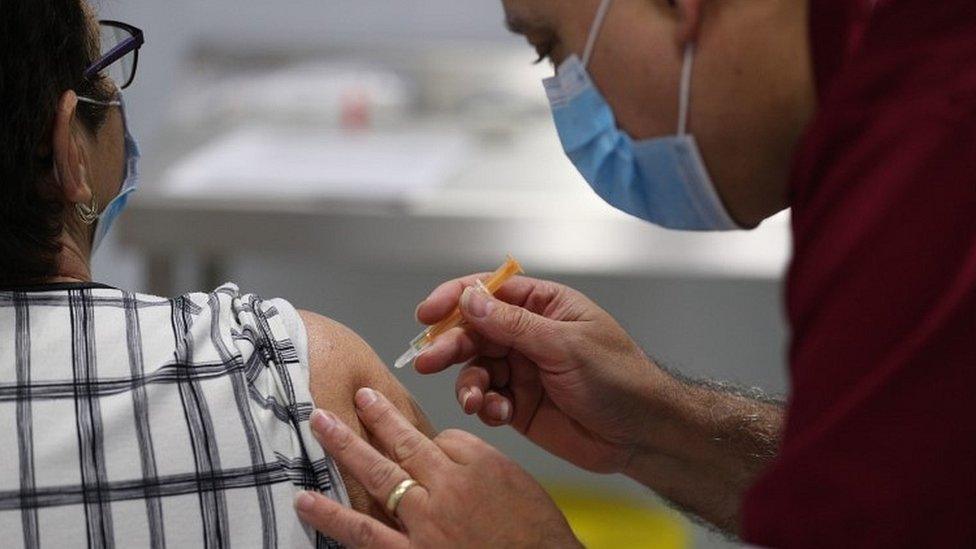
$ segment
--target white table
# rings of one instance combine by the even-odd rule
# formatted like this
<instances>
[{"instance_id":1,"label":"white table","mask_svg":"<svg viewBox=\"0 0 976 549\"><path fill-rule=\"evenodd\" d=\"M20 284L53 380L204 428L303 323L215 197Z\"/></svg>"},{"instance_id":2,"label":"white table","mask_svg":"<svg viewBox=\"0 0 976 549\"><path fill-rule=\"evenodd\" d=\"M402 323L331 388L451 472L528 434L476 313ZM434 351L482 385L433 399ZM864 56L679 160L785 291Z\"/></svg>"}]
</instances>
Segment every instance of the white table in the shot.
<instances>
[{"instance_id":1,"label":"white table","mask_svg":"<svg viewBox=\"0 0 976 549\"><path fill-rule=\"evenodd\" d=\"M563 156L550 121L540 118L529 121L507 138L475 140L472 154L460 165L456 175L435 188L399 196L362 199L277 196L273 190L230 197L198 188L192 193L173 192L153 180L165 180L166 169L151 168L143 189L134 199L120 233L124 243L146 250L150 258L150 290L166 295L171 289L171 256L190 250L206 260L208 284L220 281L223 261L237 252L300 252L311 259L367 268L372 265L398 269L465 264L493 268L509 252L527 263L546 266L547 271L573 274L589 272L773 279L781 276L789 256L788 216L777 216L751 232L703 233L665 231L620 213L601 202ZM191 138L179 142L185 152L198 145Z\"/></svg>"}]
</instances>

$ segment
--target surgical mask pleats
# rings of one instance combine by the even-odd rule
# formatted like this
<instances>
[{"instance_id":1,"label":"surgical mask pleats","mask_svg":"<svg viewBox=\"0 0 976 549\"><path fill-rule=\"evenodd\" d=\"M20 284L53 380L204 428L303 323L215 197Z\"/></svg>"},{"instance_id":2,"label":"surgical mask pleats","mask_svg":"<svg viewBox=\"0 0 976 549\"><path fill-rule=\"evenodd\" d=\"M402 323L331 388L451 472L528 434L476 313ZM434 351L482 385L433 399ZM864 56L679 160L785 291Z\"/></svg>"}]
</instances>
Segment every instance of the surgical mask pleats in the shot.
<instances>
[{"instance_id":1,"label":"surgical mask pleats","mask_svg":"<svg viewBox=\"0 0 976 549\"><path fill-rule=\"evenodd\" d=\"M679 94L679 122L676 135L635 141L618 128L612 110L593 83L586 68L611 0L604 0L597 13L584 53L584 61L572 54L560 65L555 76L543 81L561 143L568 157L598 195L617 209L666 228L689 230L731 230L739 228L726 211L714 187L694 138L686 133L694 52L693 46L689 45L685 52Z\"/></svg>"}]
</instances>

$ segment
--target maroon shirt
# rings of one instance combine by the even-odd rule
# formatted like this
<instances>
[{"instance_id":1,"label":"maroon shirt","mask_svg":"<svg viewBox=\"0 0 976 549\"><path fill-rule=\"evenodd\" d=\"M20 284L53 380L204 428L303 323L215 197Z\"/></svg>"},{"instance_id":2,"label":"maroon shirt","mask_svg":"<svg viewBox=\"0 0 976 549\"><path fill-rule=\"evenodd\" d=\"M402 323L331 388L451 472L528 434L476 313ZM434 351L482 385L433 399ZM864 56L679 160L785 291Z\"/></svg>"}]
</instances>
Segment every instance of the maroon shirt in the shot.
<instances>
[{"instance_id":1,"label":"maroon shirt","mask_svg":"<svg viewBox=\"0 0 976 549\"><path fill-rule=\"evenodd\" d=\"M791 187L794 251L786 295L792 334L790 365L792 388L780 455L746 496L743 512L745 539L757 544L792 547L976 547L976 0L811 0L811 38L820 106L797 151Z\"/></svg>"}]
</instances>

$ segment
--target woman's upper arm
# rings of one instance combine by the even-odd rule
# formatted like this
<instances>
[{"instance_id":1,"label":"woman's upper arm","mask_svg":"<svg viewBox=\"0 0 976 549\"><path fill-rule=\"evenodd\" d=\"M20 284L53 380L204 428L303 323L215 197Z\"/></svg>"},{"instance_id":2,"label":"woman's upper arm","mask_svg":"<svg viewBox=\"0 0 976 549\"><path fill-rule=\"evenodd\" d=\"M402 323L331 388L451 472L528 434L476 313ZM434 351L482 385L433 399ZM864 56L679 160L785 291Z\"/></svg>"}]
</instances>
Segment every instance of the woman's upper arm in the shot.
<instances>
[{"instance_id":1,"label":"woman's upper arm","mask_svg":"<svg viewBox=\"0 0 976 549\"><path fill-rule=\"evenodd\" d=\"M388 368L364 340L343 324L318 314L306 311L299 311L307 333L311 393L316 406L334 413L361 436L370 440L356 414L354 400L355 391L363 387L370 387L381 392L420 430L432 438L435 433L430 422L405 388L397 381ZM349 475L343 474L354 507L360 510L374 510L364 490Z\"/></svg>"}]
</instances>

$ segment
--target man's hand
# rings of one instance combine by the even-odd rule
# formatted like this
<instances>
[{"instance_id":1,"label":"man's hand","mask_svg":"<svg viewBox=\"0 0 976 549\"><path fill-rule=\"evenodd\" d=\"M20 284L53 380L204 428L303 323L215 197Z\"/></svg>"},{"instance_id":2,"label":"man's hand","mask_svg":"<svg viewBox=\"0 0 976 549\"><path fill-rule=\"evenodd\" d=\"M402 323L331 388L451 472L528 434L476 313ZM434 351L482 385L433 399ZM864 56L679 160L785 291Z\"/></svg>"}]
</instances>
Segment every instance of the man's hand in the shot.
<instances>
[{"instance_id":1,"label":"man's hand","mask_svg":"<svg viewBox=\"0 0 976 549\"><path fill-rule=\"evenodd\" d=\"M585 469L603 473L622 472L647 433L648 404L671 380L645 357L644 353L611 316L580 293L560 284L523 277L514 278L499 290L498 300L475 289L475 284L482 274L447 282L434 291L418 309L418 318L429 325L449 314L460 301L467 326L444 333L415 361L417 371L423 373L439 372L454 364L470 361L457 376L456 395L465 413L476 413L488 425L510 424L544 449Z\"/></svg>"},{"instance_id":2,"label":"man's hand","mask_svg":"<svg viewBox=\"0 0 976 549\"><path fill-rule=\"evenodd\" d=\"M418 373L441 372L453 364L466 363L458 375L455 393L465 413L476 413L488 425L510 424L539 446L585 469L602 473L623 472L725 530L734 531L738 525L739 502L744 491L775 452L782 412L778 404L741 395L723 386L693 383L673 377L654 364L610 315L580 293L557 283L520 277L508 281L493 298L475 288L482 273L441 284L417 309L419 321L432 325L448 315L460 303L465 324L440 335L414 363Z\"/></svg>"},{"instance_id":3,"label":"man's hand","mask_svg":"<svg viewBox=\"0 0 976 549\"><path fill-rule=\"evenodd\" d=\"M357 413L376 443L391 459L362 439L333 414L316 409L310 421L314 434L329 454L361 483L379 505L386 507L391 494L404 481L413 478L418 484L406 490L390 517L401 525L398 530L316 493L304 492L294 502L300 518L321 532L351 547L581 547L564 518L548 495L523 469L477 437L462 431L444 431L432 441L423 435L381 394L370 389L359 389L355 398Z\"/></svg>"}]
</instances>

